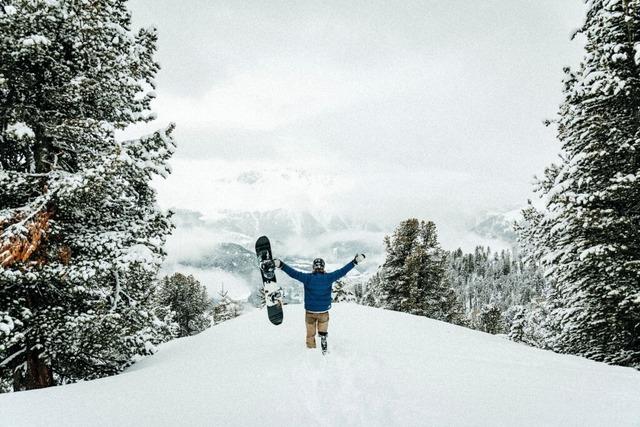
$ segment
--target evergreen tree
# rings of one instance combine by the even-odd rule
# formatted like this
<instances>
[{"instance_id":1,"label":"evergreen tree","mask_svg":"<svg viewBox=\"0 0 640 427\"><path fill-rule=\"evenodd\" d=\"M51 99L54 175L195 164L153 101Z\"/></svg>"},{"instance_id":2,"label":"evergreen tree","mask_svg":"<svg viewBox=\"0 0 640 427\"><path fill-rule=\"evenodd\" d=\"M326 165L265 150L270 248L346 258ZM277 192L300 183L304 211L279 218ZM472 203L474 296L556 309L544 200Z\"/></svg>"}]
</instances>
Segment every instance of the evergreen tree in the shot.
<instances>
[{"instance_id":1,"label":"evergreen tree","mask_svg":"<svg viewBox=\"0 0 640 427\"><path fill-rule=\"evenodd\" d=\"M365 304L361 301L363 301L365 295L366 289L366 284L367 282L365 280L361 280L356 283L353 288L354 301L358 303Z\"/></svg>"},{"instance_id":2,"label":"evergreen tree","mask_svg":"<svg viewBox=\"0 0 640 427\"><path fill-rule=\"evenodd\" d=\"M228 296L228 291L225 290L223 285L218 295L219 299L217 303L213 307L212 313L213 323L216 324L226 321L239 316L242 312L242 308L240 304L232 299Z\"/></svg>"},{"instance_id":3,"label":"evergreen tree","mask_svg":"<svg viewBox=\"0 0 640 427\"><path fill-rule=\"evenodd\" d=\"M437 240L435 223L409 219L398 226L391 237L387 236L385 240L387 255L385 262L378 273L369 284L365 301L384 308L425 316L444 321L458 321L462 309L456 295L451 290L448 282L445 277L445 269L446 257Z\"/></svg>"},{"instance_id":4,"label":"evergreen tree","mask_svg":"<svg viewBox=\"0 0 640 427\"><path fill-rule=\"evenodd\" d=\"M493 334L503 333L504 325L502 319L502 314L498 306L494 304L487 304L482 310L479 317L479 322L478 329L485 332Z\"/></svg>"},{"instance_id":5,"label":"evergreen tree","mask_svg":"<svg viewBox=\"0 0 640 427\"><path fill-rule=\"evenodd\" d=\"M333 285L332 292L332 302L354 302L356 299L354 292L349 289L343 280L339 280Z\"/></svg>"},{"instance_id":6,"label":"evergreen tree","mask_svg":"<svg viewBox=\"0 0 640 427\"><path fill-rule=\"evenodd\" d=\"M443 295L441 302L443 316L441 320L450 323L462 326L468 326L468 322L466 316L463 305L461 303L458 295L454 288L450 287L447 287Z\"/></svg>"},{"instance_id":7,"label":"evergreen tree","mask_svg":"<svg viewBox=\"0 0 640 427\"><path fill-rule=\"evenodd\" d=\"M176 273L171 276L168 276L163 279L159 288L157 299L161 307L166 307L174 313L173 318L179 326L179 337L194 335L202 331L210 326L210 322L207 318L207 313L210 308L210 301L205 287L198 282L192 275L186 276L180 273Z\"/></svg>"},{"instance_id":8,"label":"evergreen tree","mask_svg":"<svg viewBox=\"0 0 640 427\"><path fill-rule=\"evenodd\" d=\"M466 321L473 327L480 325L479 317L484 307L490 304L495 304L504 314L503 320L506 326L510 325L512 311L514 307L527 304L540 296L547 285L538 266L533 262L525 261L521 255L513 255L510 251L492 252L489 248L477 247L473 253L466 254L459 250L448 253L447 272L447 279L459 297L463 301Z\"/></svg>"},{"instance_id":9,"label":"evergreen tree","mask_svg":"<svg viewBox=\"0 0 640 427\"><path fill-rule=\"evenodd\" d=\"M525 315L525 310L523 306L516 306L511 324L508 335L511 340L518 342L522 342L524 341Z\"/></svg>"},{"instance_id":10,"label":"evergreen tree","mask_svg":"<svg viewBox=\"0 0 640 427\"><path fill-rule=\"evenodd\" d=\"M526 229L523 234L542 263L554 287L555 300L550 301L553 317L558 323L555 349L611 363L640 367L640 239L640 0L590 0L586 20L580 31L586 38L586 55L576 70L566 69L565 99L559 111L558 137L563 146L559 163L548 167L539 183L539 190L545 203L543 210L527 209L527 219L535 227Z\"/></svg>"},{"instance_id":11,"label":"evergreen tree","mask_svg":"<svg viewBox=\"0 0 640 427\"><path fill-rule=\"evenodd\" d=\"M375 299L380 301L381 307L398 311L405 311L410 308L409 295L409 275L407 271L406 264L414 246L417 242L419 233L420 223L417 219L413 218L403 222L397 227L392 236L385 236L384 242L386 251L386 258L379 274L378 287L371 290L376 293Z\"/></svg>"},{"instance_id":12,"label":"evergreen tree","mask_svg":"<svg viewBox=\"0 0 640 427\"><path fill-rule=\"evenodd\" d=\"M523 342L536 347L544 349L553 349L557 347L555 341L559 331L559 322L549 314L553 310L553 306L548 303L548 296L533 301L530 305L526 307L523 334Z\"/></svg>"},{"instance_id":13,"label":"evergreen tree","mask_svg":"<svg viewBox=\"0 0 640 427\"><path fill-rule=\"evenodd\" d=\"M374 307L382 307L382 290L380 282L380 272L375 273L363 287L363 291L362 296L359 301L359 303L367 306Z\"/></svg>"},{"instance_id":14,"label":"evergreen tree","mask_svg":"<svg viewBox=\"0 0 640 427\"><path fill-rule=\"evenodd\" d=\"M169 170L166 164L175 147L170 135L173 127L133 141L117 141L115 132L135 123L153 120L150 104L158 65L153 59L157 37L153 29L132 33L130 15L123 0L70 1L11 0L0 3L0 267L0 305L5 323L13 325L0 333L0 373L5 381L12 377L15 390L49 386L55 383L94 378L117 373L141 355L152 353L154 345L171 337L171 328L154 317L153 306L157 271L164 255L163 244L171 228L168 216L157 209L155 192L149 184L154 175L166 176Z\"/></svg>"}]
</instances>

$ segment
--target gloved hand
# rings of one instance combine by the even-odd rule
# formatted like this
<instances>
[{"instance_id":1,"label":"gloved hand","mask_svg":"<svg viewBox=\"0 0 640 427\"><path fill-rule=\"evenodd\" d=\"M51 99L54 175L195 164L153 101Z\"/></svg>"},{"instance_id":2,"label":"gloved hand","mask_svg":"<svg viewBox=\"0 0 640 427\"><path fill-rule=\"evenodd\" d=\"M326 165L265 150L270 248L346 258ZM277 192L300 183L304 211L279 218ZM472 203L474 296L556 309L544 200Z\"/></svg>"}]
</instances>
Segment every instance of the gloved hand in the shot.
<instances>
[{"instance_id":1,"label":"gloved hand","mask_svg":"<svg viewBox=\"0 0 640 427\"><path fill-rule=\"evenodd\" d=\"M282 263L283 265L282 261L276 258L276 259L273 260L273 261L275 265L275 267L280 268L282 268Z\"/></svg>"},{"instance_id":2,"label":"gloved hand","mask_svg":"<svg viewBox=\"0 0 640 427\"><path fill-rule=\"evenodd\" d=\"M363 254L357 254L354 259L353 261L355 264L359 264L365 261L366 256Z\"/></svg>"}]
</instances>

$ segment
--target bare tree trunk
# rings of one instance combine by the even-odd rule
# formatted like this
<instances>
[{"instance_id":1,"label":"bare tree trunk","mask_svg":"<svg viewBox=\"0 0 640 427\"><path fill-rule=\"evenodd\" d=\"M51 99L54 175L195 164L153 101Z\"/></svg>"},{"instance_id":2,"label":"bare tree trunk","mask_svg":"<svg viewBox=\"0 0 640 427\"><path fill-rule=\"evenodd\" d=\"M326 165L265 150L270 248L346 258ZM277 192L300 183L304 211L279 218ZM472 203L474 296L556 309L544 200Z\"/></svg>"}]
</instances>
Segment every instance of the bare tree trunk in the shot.
<instances>
[{"instance_id":1,"label":"bare tree trunk","mask_svg":"<svg viewBox=\"0 0 640 427\"><path fill-rule=\"evenodd\" d=\"M29 351L27 358L27 366L25 384L27 390L49 387L54 385L52 369L45 361L41 359L35 351Z\"/></svg>"},{"instance_id":2,"label":"bare tree trunk","mask_svg":"<svg viewBox=\"0 0 640 427\"><path fill-rule=\"evenodd\" d=\"M24 358L22 359L24 368L18 369L14 372L14 391L35 389L49 387L54 385L53 372L49 362L47 360L40 357L41 351L36 347L37 339L32 339L28 339L25 343L26 346ZM31 293L27 295L27 301L29 308L33 309L36 304L33 300L38 301L38 297Z\"/></svg>"},{"instance_id":3,"label":"bare tree trunk","mask_svg":"<svg viewBox=\"0 0 640 427\"><path fill-rule=\"evenodd\" d=\"M26 390L26 382L25 382L22 369L15 369L13 372L13 391L16 392Z\"/></svg>"},{"instance_id":4,"label":"bare tree trunk","mask_svg":"<svg viewBox=\"0 0 640 427\"><path fill-rule=\"evenodd\" d=\"M47 139L44 135L44 129L39 125L34 128L35 140L33 148L33 152L35 167L35 172L40 173L45 173L49 172L51 168L48 159L50 149L49 144Z\"/></svg>"}]
</instances>

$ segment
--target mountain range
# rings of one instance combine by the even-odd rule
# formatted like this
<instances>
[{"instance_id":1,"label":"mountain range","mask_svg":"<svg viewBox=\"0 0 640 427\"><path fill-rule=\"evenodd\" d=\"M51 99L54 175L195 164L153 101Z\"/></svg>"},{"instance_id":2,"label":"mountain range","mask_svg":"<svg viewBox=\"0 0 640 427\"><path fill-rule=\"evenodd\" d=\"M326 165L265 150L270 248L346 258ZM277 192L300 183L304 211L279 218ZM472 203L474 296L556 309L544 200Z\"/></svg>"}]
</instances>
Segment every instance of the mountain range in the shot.
<instances>
[{"instance_id":1,"label":"mountain range","mask_svg":"<svg viewBox=\"0 0 640 427\"><path fill-rule=\"evenodd\" d=\"M223 284L233 297L241 299L251 298L261 284L254 253L254 242L261 235L266 235L271 239L274 256L303 269L310 269L310 261L319 256L326 260L328 269L339 268L351 259L357 253L367 253L367 263L358 268L363 277L374 272L384 260L384 237L392 232L377 224L369 222L362 222L342 216L321 214L307 210L292 210L281 208L265 211L220 211L209 217L195 211L175 209L173 219L176 229L167 244L169 255L164 267L164 273L179 271L192 274L206 285L211 295L216 295ZM513 223L519 219L519 210L513 210L505 213L495 212L482 215L466 233L466 239L472 243L468 246L489 245L495 248L508 248L516 245ZM286 287L294 289L297 285L286 277L278 280Z\"/></svg>"}]
</instances>

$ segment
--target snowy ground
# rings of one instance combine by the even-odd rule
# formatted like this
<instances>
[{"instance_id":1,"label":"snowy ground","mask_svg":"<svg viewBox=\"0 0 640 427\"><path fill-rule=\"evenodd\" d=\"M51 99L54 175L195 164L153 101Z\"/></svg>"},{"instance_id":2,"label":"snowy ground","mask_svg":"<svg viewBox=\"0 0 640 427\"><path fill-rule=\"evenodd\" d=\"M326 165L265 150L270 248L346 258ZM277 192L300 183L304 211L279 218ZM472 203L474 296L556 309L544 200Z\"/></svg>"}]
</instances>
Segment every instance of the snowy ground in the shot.
<instances>
[{"instance_id":1,"label":"snowy ground","mask_svg":"<svg viewBox=\"0 0 640 427\"><path fill-rule=\"evenodd\" d=\"M285 306L285 322L279 326L271 326L264 311L255 311L210 329L197 336L173 341L161 347L159 353L145 359L120 376L44 390L0 395L0 426L125 426L300 425L425 425L640 426L640 372L538 350L497 337L424 318L348 304L336 304L331 312L330 333L330 354L324 358L318 350L305 350L302 306Z\"/></svg>"}]
</instances>

